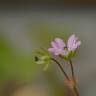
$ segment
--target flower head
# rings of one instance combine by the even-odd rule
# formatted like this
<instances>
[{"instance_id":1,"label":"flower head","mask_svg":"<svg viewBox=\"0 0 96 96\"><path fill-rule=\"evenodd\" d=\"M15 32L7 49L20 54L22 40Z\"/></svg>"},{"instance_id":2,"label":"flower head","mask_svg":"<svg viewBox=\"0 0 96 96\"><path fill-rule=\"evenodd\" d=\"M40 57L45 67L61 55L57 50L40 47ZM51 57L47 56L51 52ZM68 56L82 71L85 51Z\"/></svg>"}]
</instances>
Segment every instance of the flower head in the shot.
<instances>
[{"instance_id":1,"label":"flower head","mask_svg":"<svg viewBox=\"0 0 96 96\"><path fill-rule=\"evenodd\" d=\"M51 42L51 46L53 46L47 50L55 55L66 54L68 52L64 50L64 47L66 47L66 45L62 39L58 38L55 39L55 40Z\"/></svg>"},{"instance_id":2,"label":"flower head","mask_svg":"<svg viewBox=\"0 0 96 96\"><path fill-rule=\"evenodd\" d=\"M81 41L78 40L78 36L77 38L74 34L70 36L68 40L67 45L68 51L74 51L81 45Z\"/></svg>"},{"instance_id":3,"label":"flower head","mask_svg":"<svg viewBox=\"0 0 96 96\"><path fill-rule=\"evenodd\" d=\"M67 42L67 44L65 44L65 43L62 39L58 38L54 39L55 40L51 42L51 46L53 47L49 48L48 47L48 51L54 54L55 55L61 55L66 57L70 55L71 52L73 53L71 55L74 56L72 55L77 48L81 45L81 41L78 40L78 36L77 38L74 34L70 36Z\"/></svg>"}]
</instances>

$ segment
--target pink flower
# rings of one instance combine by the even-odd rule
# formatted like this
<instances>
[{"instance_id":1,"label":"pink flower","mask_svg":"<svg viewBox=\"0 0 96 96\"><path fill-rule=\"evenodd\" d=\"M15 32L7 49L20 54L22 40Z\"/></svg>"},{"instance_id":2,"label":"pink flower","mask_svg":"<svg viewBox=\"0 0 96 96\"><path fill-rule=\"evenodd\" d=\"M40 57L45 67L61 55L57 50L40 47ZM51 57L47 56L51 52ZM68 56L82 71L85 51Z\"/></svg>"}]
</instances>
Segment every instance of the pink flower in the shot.
<instances>
[{"instance_id":1,"label":"pink flower","mask_svg":"<svg viewBox=\"0 0 96 96\"><path fill-rule=\"evenodd\" d=\"M56 38L53 42L52 40L51 45L52 47L47 50L55 55L62 55L67 56L71 51L75 51L81 44L81 41L78 40L78 36L77 38L74 34L70 36L66 45L65 43L62 39L58 38Z\"/></svg>"},{"instance_id":2,"label":"pink flower","mask_svg":"<svg viewBox=\"0 0 96 96\"><path fill-rule=\"evenodd\" d=\"M74 34L70 36L68 40L67 45L68 51L74 51L81 45L81 41L78 40L78 36L77 38Z\"/></svg>"},{"instance_id":3,"label":"pink flower","mask_svg":"<svg viewBox=\"0 0 96 96\"><path fill-rule=\"evenodd\" d=\"M47 50L55 55L66 54L67 54L67 51L64 50L64 46L65 48L66 46L63 40L59 38L56 38L55 40L51 42L51 44L52 48L50 48Z\"/></svg>"}]
</instances>

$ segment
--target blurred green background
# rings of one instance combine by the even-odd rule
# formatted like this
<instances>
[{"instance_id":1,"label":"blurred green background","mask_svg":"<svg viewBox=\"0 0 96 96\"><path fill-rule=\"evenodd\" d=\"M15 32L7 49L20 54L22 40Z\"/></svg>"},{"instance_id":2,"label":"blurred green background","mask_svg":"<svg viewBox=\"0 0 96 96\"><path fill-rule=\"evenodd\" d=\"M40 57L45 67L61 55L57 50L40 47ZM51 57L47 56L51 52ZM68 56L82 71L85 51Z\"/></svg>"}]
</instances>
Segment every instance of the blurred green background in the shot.
<instances>
[{"instance_id":1,"label":"blurred green background","mask_svg":"<svg viewBox=\"0 0 96 96\"><path fill-rule=\"evenodd\" d=\"M95 40L96 42L96 14L95 10L91 9L90 10L86 9L86 10L81 9L75 10L77 9L56 10L47 9L47 10L42 9L36 10L38 9L30 10L20 10L19 11L15 10L16 11L10 10L1 10L0 13L0 92L1 96L72 96L70 91L66 86L64 83L64 78L61 72L58 68L58 67L51 63L47 71L43 71L43 69L41 65L37 65L34 61L35 51L41 48L42 47L47 49L50 45L50 41L57 37L60 37L65 39L66 40L70 35L74 33L75 34L79 37L82 42L82 45L77 54L77 57L73 60L75 64L75 69L77 77L78 78L79 76L79 80L80 94L83 96L95 96L96 92L95 93L96 84L95 79L96 81L96 70L95 59L96 55L95 53L96 45ZM67 65L64 66L67 67Z\"/></svg>"}]
</instances>

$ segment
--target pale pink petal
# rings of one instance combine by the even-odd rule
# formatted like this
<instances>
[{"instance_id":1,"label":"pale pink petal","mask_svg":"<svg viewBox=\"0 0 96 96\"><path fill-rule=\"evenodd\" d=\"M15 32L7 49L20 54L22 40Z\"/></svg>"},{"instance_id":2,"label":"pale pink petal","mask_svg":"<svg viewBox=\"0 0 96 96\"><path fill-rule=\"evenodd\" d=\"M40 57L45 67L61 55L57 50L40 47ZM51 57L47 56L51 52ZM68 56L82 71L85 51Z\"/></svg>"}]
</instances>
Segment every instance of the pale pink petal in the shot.
<instances>
[{"instance_id":1,"label":"pale pink petal","mask_svg":"<svg viewBox=\"0 0 96 96\"><path fill-rule=\"evenodd\" d=\"M53 48L57 48L58 46L56 42L52 41L51 44L51 45Z\"/></svg>"},{"instance_id":2,"label":"pale pink petal","mask_svg":"<svg viewBox=\"0 0 96 96\"><path fill-rule=\"evenodd\" d=\"M48 51L54 53L55 51L55 49L53 48L48 48Z\"/></svg>"},{"instance_id":3,"label":"pale pink petal","mask_svg":"<svg viewBox=\"0 0 96 96\"><path fill-rule=\"evenodd\" d=\"M78 36L77 38L74 34L70 36L68 40L67 46L69 51L73 51L77 49L81 44L81 41L78 40Z\"/></svg>"},{"instance_id":4,"label":"pale pink petal","mask_svg":"<svg viewBox=\"0 0 96 96\"><path fill-rule=\"evenodd\" d=\"M70 47L72 47L73 43L74 44L77 39L77 38L74 34L70 36L68 40L67 46Z\"/></svg>"},{"instance_id":5,"label":"pale pink petal","mask_svg":"<svg viewBox=\"0 0 96 96\"><path fill-rule=\"evenodd\" d=\"M77 45L78 48L81 44L81 41L79 41L76 43Z\"/></svg>"},{"instance_id":6,"label":"pale pink petal","mask_svg":"<svg viewBox=\"0 0 96 96\"><path fill-rule=\"evenodd\" d=\"M58 45L58 47L62 48L66 46L63 40L59 38L56 38L55 41Z\"/></svg>"},{"instance_id":7,"label":"pale pink petal","mask_svg":"<svg viewBox=\"0 0 96 96\"><path fill-rule=\"evenodd\" d=\"M59 55L62 54L63 49L64 51L65 44L62 39L58 38L55 39L55 40L51 42L51 44L52 48L50 48L47 50L55 55Z\"/></svg>"},{"instance_id":8,"label":"pale pink petal","mask_svg":"<svg viewBox=\"0 0 96 96\"><path fill-rule=\"evenodd\" d=\"M61 54L57 52L53 53L56 55L60 55Z\"/></svg>"}]
</instances>

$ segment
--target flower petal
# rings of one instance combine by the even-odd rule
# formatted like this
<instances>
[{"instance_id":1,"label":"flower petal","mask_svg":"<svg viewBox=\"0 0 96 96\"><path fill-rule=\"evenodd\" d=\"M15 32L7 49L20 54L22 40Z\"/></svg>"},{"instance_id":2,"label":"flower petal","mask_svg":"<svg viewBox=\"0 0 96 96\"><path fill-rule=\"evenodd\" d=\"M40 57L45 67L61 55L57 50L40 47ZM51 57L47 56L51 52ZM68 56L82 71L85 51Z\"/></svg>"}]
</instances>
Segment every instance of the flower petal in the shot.
<instances>
[{"instance_id":1,"label":"flower petal","mask_svg":"<svg viewBox=\"0 0 96 96\"><path fill-rule=\"evenodd\" d=\"M56 38L55 41L58 45L59 48L62 48L66 46L63 40L59 38Z\"/></svg>"},{"instance_id":2,"label":"flower petal","mask_svg":"<svg viewBox=\"0 0 96 96\"><path fill-rule=\"evenodd\" d=\"M55 48L57 47L56 43L53 41L52 40L51 45L54 49Z\"/></svg>"},{"instance_id":3,"label":"flower petal","mask_svg":"<svg viewBox=\"0 0 96 96\"><path fill-rule=\"evenodd\" d=\"M81 44L81 41L79 41L76 43L77 45L78 48Z\"/></svg>"},{"instance_id":4,"label":"flower petal","mask_svg":"<svg viewBox=\"0 0 96 96\"><path fill-rule=\"evenodd\" d=\"M55 49L53 48L48 48L48 51L54 53L55 51Z\"/></svg>"},{"instance_id":5,"label":"flower petal","mask_svg":"<svg viewBox=\"0 0 96 96\"><path fill-rule=\"evenodd\" d=\"M78 36L77 38L74 34L70 36L68 40L67 46L69 51L73 51L77 49L81 44L81 41L78 41Z\"/></svg>"}]
</instances>

